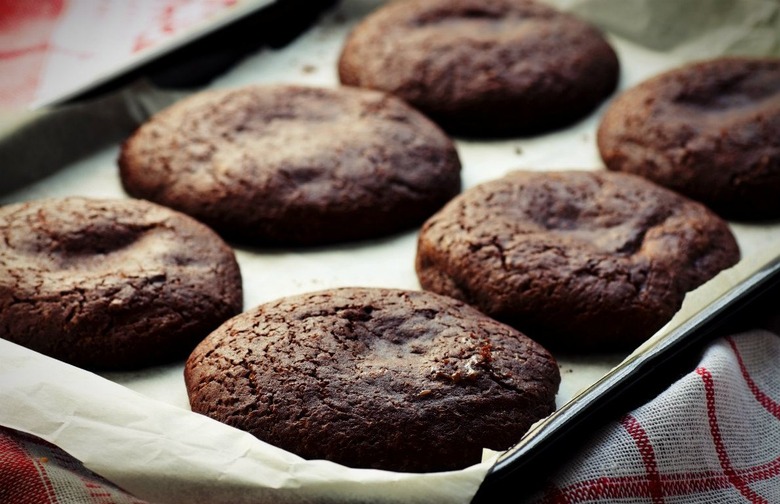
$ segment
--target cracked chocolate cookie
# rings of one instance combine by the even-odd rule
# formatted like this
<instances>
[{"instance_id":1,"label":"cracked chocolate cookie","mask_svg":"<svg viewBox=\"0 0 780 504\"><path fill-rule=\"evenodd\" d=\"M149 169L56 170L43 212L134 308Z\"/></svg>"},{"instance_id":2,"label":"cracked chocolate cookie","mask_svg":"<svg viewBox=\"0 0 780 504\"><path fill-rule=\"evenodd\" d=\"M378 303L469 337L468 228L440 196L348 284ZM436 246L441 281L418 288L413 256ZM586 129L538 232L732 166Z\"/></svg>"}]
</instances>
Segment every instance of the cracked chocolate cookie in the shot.
<instances>
[{"instance_id":1,"label":"cracked chocolate cookie","mask_svg":"<svg viewBox=\"0 0 780 504\"><path fill-rule=\"evenodd\" d=\"M198 342L223 321L241 311L243 301L240 272L233 252L216 233L187 216L146 201L63 198L12 204L0 207L0 337L78 366L96 369L130 369L186 357Z\"/></svg>"},{"instance_id":2,"label":"cracked chocolate cookie","mask_svg":"<svg viewBox=\"0 0 780 504\"><path fill-rule=\"evenodd\" d=\"M743 219L764 219L780 217L780 58L770 59L727 57L690 64L656 76L626 91L609 106L598 131L598 146L605 164L611 170L628 172L640 175L704 203L724 217Z\"/></svg>"},{"instance_id":3,"label":"cracked chocolate cookie","mask_svg":"<svg viewBox=\"0 0 780 504\"><path fill-rule=\"evenodd\" d=\"M619 62L613 49L598 30L580 19L539 2L527 0L407 0L389 3L364 19L349 35L339 59L338 68L340 79L344 84L382 90L399 96L431 117L451 133L481 136L535 133L569 124L587 115L615 90L619 75Z\"/></svg>"},{"instance_id":4,"label":"cracked chocolate cookie","mask_svg":"<svg viewBox=\"0 0 780 504\"><path fill-rule=\"evenodd\" d=\"M205 339L192 353L185 366L185 380L192 410L248 432L262 440L309 459L325 459L352 467L418 472L458 469L479 462L483 447L501 451L516 443L532 424L553 411L560 377L556 361L544 348L517 331L486 316L459 301L432 293L374 288L342 288L298 295L273 301L231 319Z\"/></svg>"},{"instance_id":5,"label":"cracked chocolate cookie","mask_svg":"<svg viewBox=\"0 0 780 504\"><path fill-rule=\"evenodd\" d=\"M435 124L397 98L378 92L345 87L333 89L277 85L206 91L184 99L149 119L123 145L119 162L122 183L129 194L166 205L198 218L231 240L261 244L314 245L378 237L416 227L460 191L460 162L452 141Z\"/></svg>"},{"instance_id":6,"label":"cracked chocolate cookie","mask_svg":"<svg viewBox=\"0 0 780 504\"><path fill-rule=\"evenodd\" d=\"M603 171L540 172L518 171L470 189L453 200L424 224L419 237L416 261L417 275L423 288L466 301L492 317L512 325L552 350L631 350L666 323L680 307L686 293L740 260L739 248L726 222L702 205L635 175Z\"/></svg>"}]
</instances>

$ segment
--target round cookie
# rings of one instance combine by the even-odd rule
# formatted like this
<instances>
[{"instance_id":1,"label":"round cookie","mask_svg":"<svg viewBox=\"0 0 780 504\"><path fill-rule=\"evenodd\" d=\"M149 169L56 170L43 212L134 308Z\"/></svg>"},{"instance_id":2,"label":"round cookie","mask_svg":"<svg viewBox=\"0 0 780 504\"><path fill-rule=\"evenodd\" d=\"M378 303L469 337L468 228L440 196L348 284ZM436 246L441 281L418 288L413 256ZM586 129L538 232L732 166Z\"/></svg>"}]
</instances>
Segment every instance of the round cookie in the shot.
<instances>
[{"instance_id":1,"label":"round cookie","mask_svg":"<svg viewBox=\"0 0 780 504\"><path fill-rule=\"evenodd\" d=\"M780 218L780 87L780 59L764 59L728 57L694 63L656 76L624 92L609 107L598 130L598 146L607 169L638 174L704 203L724 217L744 219Z\"/></svg>"},{"instance_id":2,"label":"round cookie","mask_svg":"<svg viewBox=\"0 0 780 504\"><path fill-rule=\"evenodd\" d=\"M185 380L192 410L246 431L260 439L308 459L325 459L352 467L414 472L453 470L480 462L483 447L501 451L516 443L534 422L553 412L560 376L555 359L541 346L510 327L489 318L461 302L432 293L375 288L341 288L293 296L270 302L229 320L197 346L185 364Z\"/></svg>"},{"instance_id":3,"label":"round cookie","mask_svg":"<svg viewBox=\"0 0 780 504\"><path fill-rule=\"evenodd\" d=\"M517 171L464 192L426 222L419 236L416 263L417 275L423 288L466 301L487 314L516 327L553 350L603 351L632 349L663 326L680 307L686 293L739 260L739 248L727 224L702 205L634 175L610 172L571 171L549 172Z\"/></svg>"},{"instance_id":4,"label":"round cookie","mask_svg":"<svg viewBox=\"0 0 780 504\"><path fill-rule=\"evenodd\" d=\"M619 63L615 52L599 31L582 20L546 5L529 0L407 0L389 3L365 18L349 35L341 53L338 65L340 79L343 84L383 90L402 98L431 117L451 133L482 136L536 133L566 125L588 114L615 90L619 75Z\"/></svg>"},{"instance_id":5,"label":"round cookie","mask_svg":"<svg viewBox=\"0 0 780 504\"><path fill-rule=\"evenodd\" d=\"M124 143L119 160L121 179L128 194L148 199L190 214L232 240L261 244L314 245L378 237L417 226L460 191L460 162L452 141L432 122L400 100L383 93L346 87L331 89L282 85L271 85L202 92L181 101L152 117Z\"/></svg>"},{"instance_id":6,"label":"round cookie","mask_svg":"<svg viewBox=\"0 0 780 504\"><path fill-rule=\"evenodd\" d=\"M62 198L11 204L0 207L0 337L78 366L96 369L130 369L186 357L200 340L226 319L240 312L242 307L242 289L240 272L233 252L216 233L187 216L145 201Z\"/></svg>"}]
</instances>

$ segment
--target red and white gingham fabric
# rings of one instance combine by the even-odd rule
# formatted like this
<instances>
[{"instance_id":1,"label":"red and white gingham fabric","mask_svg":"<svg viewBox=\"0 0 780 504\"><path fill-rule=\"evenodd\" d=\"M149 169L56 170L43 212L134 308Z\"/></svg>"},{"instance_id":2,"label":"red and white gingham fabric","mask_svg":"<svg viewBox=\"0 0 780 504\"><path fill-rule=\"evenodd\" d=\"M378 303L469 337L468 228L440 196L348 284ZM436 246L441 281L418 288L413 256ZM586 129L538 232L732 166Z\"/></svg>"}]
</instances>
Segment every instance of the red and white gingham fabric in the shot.
<instances>
[{"instance_id":1,"label":"red and white gingham fabric","mask_svg":"<svg viewBox=\"0 0 780 504\"><path fill-rule=\"evenodd\" d=\"M81 463L58 448L38 438L13 430L0 427L0 504L146 504L145 501L132 497L97 475L85 469Z\"/></svg>"},{"instance_id":2,"label":"red and white gingham fabric","mask_svg":"<svg viewBox=\"0 0 780 504\"><path fill-rule=\"evenodd\" d=\"M780 503L780 337L766 331L754 331L716 341L707 349L699 365L652 401L597 431L573 460L565 461L540 494L525 498L526 503L542 504L577 503ZM144 501L135 499L86 469L77 461L51 445L28 435L0 428L0 504L59 503L140 504Z\"/></svg>"},{"instance_id":3,"label":"red and white gingham fabric","mask_svg":"<svg viewBox=\"0 0 780 504\"><path fill-rule=\"evenodd\" d=\"M652 401L596 432L576 458L567 462L550 480L545 491L529 501L546 504L581 503L780 503L780 337L766 331L755 331L719 340L710 346L697 367Z\"/></svg>"}]
</instances>

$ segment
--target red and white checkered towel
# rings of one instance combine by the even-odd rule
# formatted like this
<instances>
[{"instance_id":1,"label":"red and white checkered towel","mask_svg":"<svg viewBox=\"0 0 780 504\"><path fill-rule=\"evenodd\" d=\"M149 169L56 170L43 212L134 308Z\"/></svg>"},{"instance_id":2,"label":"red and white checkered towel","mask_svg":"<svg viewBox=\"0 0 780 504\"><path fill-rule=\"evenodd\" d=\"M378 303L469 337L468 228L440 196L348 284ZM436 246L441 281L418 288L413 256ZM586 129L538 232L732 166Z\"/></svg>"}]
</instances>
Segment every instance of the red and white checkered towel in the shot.
<instances>
[{"instance_id":1,"label":"red and white checkered towel","mask_svg":"<svg viewBox=\"0 0 780 504\"><path fill-rule=\"evenodd\" d=\"M109 482L84 468L81 463L58 448L38 438L0 426L0 504L145 504L145 501L132 497L119 489Z\"/></svg>"},{"instance_id":2,"label":"red and white checkered towel","mask_svg":"<svg viewBox=\"0 0 780 504\"><path fill-rule=\"evenodd\" d=\"M763 330L721 339L710 346L697 367L652 401L596 432L576 458L563 462L556 474L551 475L546 490L525 500L530 503L736 503L780 503L780 337ZM0 504L39 503L124 503L142 503L86 469L77 461L51 445L31 436L0 428Z\"/></svg>"},{"instance_id":3,"label":"red and white checkered towel","mask_svg":"<svg viewBox=\"0 0 780 504\"><path fill-rule=\"evenodd\" d=\"M529 501L548 504L609 502L630 503L780 503L780 338L766 330L720 339L708 348L699 365L651 402L631 412L595 433L578 456L567 462L551 477L546 490Z\"/></svg>"}]
</instances>

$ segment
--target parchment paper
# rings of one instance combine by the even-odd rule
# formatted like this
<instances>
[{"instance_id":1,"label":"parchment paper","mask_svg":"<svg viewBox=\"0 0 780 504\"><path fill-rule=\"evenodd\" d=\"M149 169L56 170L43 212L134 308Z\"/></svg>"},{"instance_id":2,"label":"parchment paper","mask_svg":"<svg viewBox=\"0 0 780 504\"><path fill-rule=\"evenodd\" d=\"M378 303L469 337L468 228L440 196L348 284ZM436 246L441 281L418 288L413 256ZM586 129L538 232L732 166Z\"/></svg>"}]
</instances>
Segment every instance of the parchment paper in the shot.
<instances>
[{"instance_id":1,"label":"parchment paper","mask_svg":"<svg viewBox=\"0 0 780 504\"><path fill-rule=\"evenodd\" d=\"M84 462L86 466L141 498L157 503L194 502L469 502L490 465L490 460L462 471L420 475L349 469L324 461L307 461L269 446L244 433L190 412L182 378L183 363L126 373L92 374L0 340L0 424L48 439ZM691 60L727 53L769 54L778 51L780 4L770 1L699 1L561 0L557 3L604 27L619 55L622 67L620 88L625 89L656 73ZM413 268L417 235L414 231L378 240L324 248L286 251L240 248L236 250L244 281L245 308L286 295L339 286L374 286L420 289ZM285 82L329 86L337 85L335 64L346 33L355 22L382 3L375 0L345 0L315 27L288 47L257 53L213 83L213 87ZM602 169L594 139L602 108L566 130L536 137L496 141L457 140L465 188L501 176L511 169ZM93 147L90 154L36 183L2 197L0 204L52 196L124 197L116 169L117 141L104 148ZM563 381L557 400L560 406L619 362L625 355L583 356L558 355ZM115 118L137 123L179 95L137 86L121 95ZM746 264L772 250L780 252L780 224L733 224ZM15 138L16 146L24 146L25 138ZM46 137L56 148L56 135Z\"/></svg>"}]
</instances>

